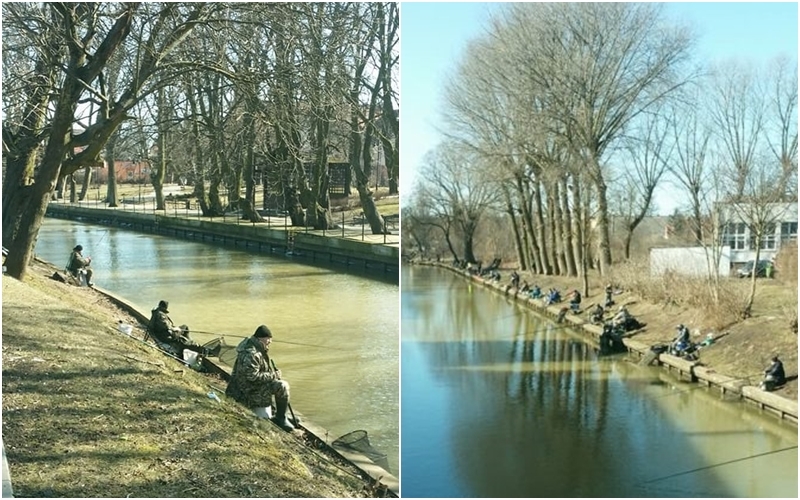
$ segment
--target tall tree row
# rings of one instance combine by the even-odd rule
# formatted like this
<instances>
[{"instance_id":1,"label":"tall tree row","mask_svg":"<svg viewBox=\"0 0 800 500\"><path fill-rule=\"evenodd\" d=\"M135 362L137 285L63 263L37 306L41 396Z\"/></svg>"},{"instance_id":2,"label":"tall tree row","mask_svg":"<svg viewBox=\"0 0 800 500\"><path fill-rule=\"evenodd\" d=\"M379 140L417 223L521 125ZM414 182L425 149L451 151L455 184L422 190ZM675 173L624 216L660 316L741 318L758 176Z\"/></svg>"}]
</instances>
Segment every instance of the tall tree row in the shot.
<instances>
[{"instance_id":1,"label":"tall tree row","mask_svg":"<svg viewBox=\"0 0 800 500\"><path fill-rule=\"evenodd\" d=\"M709 241L708 222L716 204L765 198L766 194L755 187L767 169L775 187L771 201L796 199L797 172L796 65L781 59L767 68L744 68L731 61L710 67L693 60L694 33L667 16L663 5L628 3L521 3L504 6L492 19L486 33L471 41L445 87L442 105L445 138L440 148L467 151L469 159L455 170L428 158L422 163L420 181L414 203L406 222L420 234L430 227L450 228L446 240L454 259L471 261L471 252L452 235L465 216L442 185L466 179L491 189L494 194L484 208L502 215L510 227L519 266L537 273L583 276L593 267L606 274L612 262L630 258L636 228L654 211L657 192L669 188L677 193L697 241ZM612 225L621 230L620 242L612 245Z\"/></svg>"},{"instance_id":2,"label":"tall tree row","mask_svg":"<svg viewBox=\"0 0 800 500\"><path fill-rule=\"evenodd\" d=\"M390 173L396 181L397 96L392 84L398 72L397 30L399 18L396 4L318 3L301 4L245 3L139 3L129 4L3 3L3 246L11 250L6 265L10 275L23 278L44 213L57 185L81 168L108 167L107 204L118 203L112 162L122 159L145 162L160 211L165 208L164 183L179 178L192 186L203 215L214 216L235 208L251 221L260 221L255 185L261 179L290 214L293 224L329 228L328 161L332 155L351 164L357 180L375 168L371 156L378 146L384 148ZM375 232L386 231L375 205L365 211ZM365 182L356 182L363 203L373 196Z\"/></svg>"}]
</instances>

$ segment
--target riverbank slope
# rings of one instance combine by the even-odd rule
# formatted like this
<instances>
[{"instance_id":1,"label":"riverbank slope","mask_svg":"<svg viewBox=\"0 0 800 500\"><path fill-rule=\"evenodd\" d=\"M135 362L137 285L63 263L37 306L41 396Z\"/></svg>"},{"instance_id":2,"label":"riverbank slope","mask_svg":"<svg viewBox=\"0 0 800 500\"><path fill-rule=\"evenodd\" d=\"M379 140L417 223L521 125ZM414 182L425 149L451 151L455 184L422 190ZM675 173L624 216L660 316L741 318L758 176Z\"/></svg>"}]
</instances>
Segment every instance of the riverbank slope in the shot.
<instances>
[{"instance_id":1,"label":"riverbank slope","mask_svg":"<svg viewBox=\"0 0 800 500\"><path fill-rule=\"evenodd\" d=\"M668 343L675 337L677 324L684 324L691 329L693 342L701 342L710 333L717 339L715 343L701 350L699 363L710 371L731 377L737 381L737 385L758 386L773 355L779 355L784 364L788 382L774 391L774 395L794 401L798 401L798 335L789 329L796 310L797 298L796 285L775 280L760 279L752 316L746 319L733 319L723 330L712 327L714 320L703 309L671 304L650 303L633 290L617 289L613 296L616 305L604 317L609 320L620 305L625 305L629 312L640 321L646 323L646 327L634 333L631 338L642 344L651 345ZM572 290L582 288L580 277L544 276L525 271L520 273L520 281L538 285L545 292L551 288L561 289L562 297ZM590 294L582 300L580 316L587 320L587 311L604 299L604 283L598 274L590 278ZM508 286L507 295L514 297L518 291L509 285L512 267L505 266L501 271L501 283ZM732 283L743 297L750 283L742 280ZM431 264L454 269L449 264L417 261L418 263Z\"/></svg>"},{"instance_id":2,"label":"riverbank slope","mask_svg":"<svg viewBox=\"0 0 800 500\"><path fill-rule=\"evenodd\" d=\"M119 320L132 324L137 322L112 304L110 300L89 288L76 288L50 279L54 269L36 261L24 283L3 275L2 351L3 439L15 495L29 497L362 497L376 494L353 466L334 460L306 444L301 433L287 434L270 422L255 418L248 410L224 398L225 382L190 370L134 338L121 334L116 327ZM221 403L208 396L212 392L220 397Z\"/></svg>"}]
</instances>

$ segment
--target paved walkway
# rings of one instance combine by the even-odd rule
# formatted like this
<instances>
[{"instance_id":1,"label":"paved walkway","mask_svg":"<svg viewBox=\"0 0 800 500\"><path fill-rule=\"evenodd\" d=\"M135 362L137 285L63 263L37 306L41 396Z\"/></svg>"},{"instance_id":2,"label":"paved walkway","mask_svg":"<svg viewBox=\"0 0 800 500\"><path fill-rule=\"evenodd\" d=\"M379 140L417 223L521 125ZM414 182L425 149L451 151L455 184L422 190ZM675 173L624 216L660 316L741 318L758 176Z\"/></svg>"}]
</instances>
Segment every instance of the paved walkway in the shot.
<instances>
[{"instance_id":1,"label":"paved walkway","mask_svg":"<svg viewBox=\"0 0 800 500\"><path fill-rule=\"evenodd\" d=\"M13 492L8 465L5 452L4 445L0 444L2 447L2 454L1 458L2 464L2 498L14 498Z\"/></svg>"},{"instance_id":2,"label":"paved walkway","mask_svg":"<svg viewBox=\"0 0 800 500\"><path fill-rule=\"evenodd\" d=\"M305 233L334 238L341 238L360 241L365 243L400 247L399 223L388 223L389 229L392 234L372 234L370 228L363 220L357 221L350 219L344 218L339 214L333 214L333 221L339 228L325 231L291 226L291 222L288 217L272 216L264 216L265 224L259 222L259 226L275 229L282 229L298 233ZM139 203L128 203L124 201L117 207L109 208L105 203L92 200L73 203L66 201L61 200L49 202L54 205L65 206L74 206L112 211L122 211L136 213L146 213L186 219L192 219L236 225L247 225L254 224L243 220L235 213L227 214L221 217L203 217L197 207L187 209L184 201L176 202L169 200L165 201L166 210L155 210L155 201L143 201Z\"/></svg>"}]
</instances>

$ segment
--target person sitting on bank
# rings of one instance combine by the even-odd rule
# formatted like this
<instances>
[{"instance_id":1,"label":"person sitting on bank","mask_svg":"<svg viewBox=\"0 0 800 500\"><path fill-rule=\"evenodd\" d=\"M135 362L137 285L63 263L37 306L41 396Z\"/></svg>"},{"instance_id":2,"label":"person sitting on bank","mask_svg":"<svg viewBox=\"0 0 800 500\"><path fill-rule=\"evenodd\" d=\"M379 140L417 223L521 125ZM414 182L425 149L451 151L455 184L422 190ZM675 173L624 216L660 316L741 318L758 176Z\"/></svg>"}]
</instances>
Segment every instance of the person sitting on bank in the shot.
<instances>
[{"instance_id":1,"label":"person sitting on bank","mask_svg":"<svg viewBox=\"0 0 800 500\"><path fill-rule=\"evenodd\" d=\"M511 287L517 289L519 288L520 276L517 272L518 271L514 270L511 275L510 283Z\"/></svg>"},{"instance_id":2,"label":"person sitting on bank","mask_svg":"<svg viewBox=\"0 0 800 500\"><path fill-rule=\"evenodd\" d=\"M276 414L271 420L287 432L295 429L286 416L290 395L290 385L282 379L280 370L274 370L270 363L269 349L274 335L266 325L260 325L255 331L252 337L245 338L236 348L237 354L230 380L226 389L226 395L254 411L258 416L267 417L267 408L271 407L273 394L275 398Z\"/></svg>"},{"instance_id":3,"label":"person sitting on bank","mask_svg":"<svg viewBox=\"0 0 800 500\"><path fill-rule=\"evenodd\" d=\"M626 307L624 305L619 307L618 311L615 315L612 320L612 326L624 327L630 321L631 316Z\"/></svg>"},{"instance_id":4,"label":"person sitting on bank","mask_svg":"<svg viewBox=\"0 0 800 500\"><path fill-rule=\"evenodd\" d=\"M765 378L761 385L762 389L767 391L771 391L780 386L786 383L786 379L785 372L782 361L780 361L777 355L772 357L772 363L765 371Z\"/></svg>"},{"instance_id":5,"label":"person sitting on bank","mask_svg":"<svg viewBox=\"0 0 800 500\"><path fill-rule=\"evenodd\" d=\"M683 324L676 325L677 334L672 341L669 352L674 355L679 356L691 346L690 335L689 329Z\"/></svg>"},{"instance_id":6,"label":"person sitting on bank","mask_svg":"<svg viewBox=\"0 0 800 500\"><path fill-rule=\"evenodd\" d=\"M216 346L212 349L199 345L189 337L189 330L187 325L182 325L176 328L168 313L168 309L169 303L162 299L152 311L151 318L148 327L148 332L154 339L161 349L177 356L182 356L184 349L199 353L207 357L218 356L221 349L221 343L217 342Z\"/></svg>"},{"instance_id":7,"label":"person sitting on bank","mask_svg":"<svg viewBox=\"0 0 800 500\"><path fill-rule=\"evenodd\" d=\"M541 289L538 284L534 284L529 293L530 297L534 299L538 299L542 297L542 294Z\"/></svg>"},{"instance_id":8,"label":"person sitting on bank","mask_svg":"<svg viewBox=\"0 0 800 500\"><path fill-rule=\"evenodd\" d=\"M590 314L590 321L594 324L598 324L603 322L604 308L600 304L596 304L592 310Z\"/></svg>"},{"instance_id":9,"label":"person sitting on bank","mask_svg":"<svg viewBox=\"0 0 800 500\"><path fill-rule=\"evenodd\" d=\"M613 304L614 306L614 301L612 297L613 293L613 289L611 284L609 283L608 283L605 288L605 296L604 307L606 308L610 308Z\"/></svg>"},{"instance_id":10,"label":"person sitting on bank","mask_svg":"<svg viewBox=\"0 0 800 500\"><path fill-rule=\"evenodd\" d=\"M78 278L81 272L86 273L87 286L93 286L94 284L92 280L93 271L90 267L91 261L91 257L83 257L82 253L83 247L80 245L76 245L73 249L69 258L67 269L73 277Z\"/></svg>"},{"instance_id":11,"label":"person sitting on bank","mask_svg":"<svg viewBox=\"0 0 800 500\"><path fill-rule=\"evenodd\" d=\"M548 295L546 301L546 305L550 305L561 302L561 295L559 291L555 288L551 288L548 293Z\"/></svg>"},{"instance_id":12,"label":"person sitting on bank","mask_svg":"<svg viewBox=\"0 0 800 500\"><path fill-rule=\"evenodd\" d=\"M576 312L580 309L580 305L582 298L580 293L577 289L573 289L573 290L570 296L570 301L569 303L571 311Z\"/></svg>"}]
</instances>

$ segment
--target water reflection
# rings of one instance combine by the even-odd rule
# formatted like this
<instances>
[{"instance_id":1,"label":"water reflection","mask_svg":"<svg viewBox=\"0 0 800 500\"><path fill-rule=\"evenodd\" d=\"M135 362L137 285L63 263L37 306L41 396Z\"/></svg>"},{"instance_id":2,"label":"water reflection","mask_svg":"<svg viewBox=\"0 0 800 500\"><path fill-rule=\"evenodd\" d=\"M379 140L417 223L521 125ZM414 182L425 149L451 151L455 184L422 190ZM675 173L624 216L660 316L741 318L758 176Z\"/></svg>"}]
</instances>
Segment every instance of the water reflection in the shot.
<instances>
[{"instance_id":1,"label":"water reflection","mask_svg":"<svg viewBox=\"0 0 800 500\"><path fill-rule=\"evenodd\" d=\"M150 311L162 298L170 301L170 315L177 324L186 323L193 329L192 336L202 343L222 334L229 345L235 345L263 322L275 333L273 356L292 386L293 406L310 420L328 429L330 440L357 429L367 430L372 444L388 456L391 467L397 473L399 460L399 433L398 340L399 322L397 285L322 268L299 264L289 260L206 244L176 240L167 237L54 219L46 219L36 246L36 255L57 265L65 264L71 248L78 243L84 245L84 254L92 256L97 285L128 299L142 311ZM306 345L280 343L284 340Z\"/></svg>"},{"instance_id":2,"label":"water reflection","mask_svg":"<svg viewBox=\"0 0 800 500\"><path fill-rule=\"evenodd\" d=\"M450 497L679 496L797 496L797 428L764 416L740 403L715 399L702 391L686 391L676 395L660 369L639 367L620 357L602 358L570 330L551 326L500 296L472 286L449 273L423 268L402 269L403 496ZM761 457L724 465L729 460L792 447L796 448Z\"/></svg>"}]
</instances>

